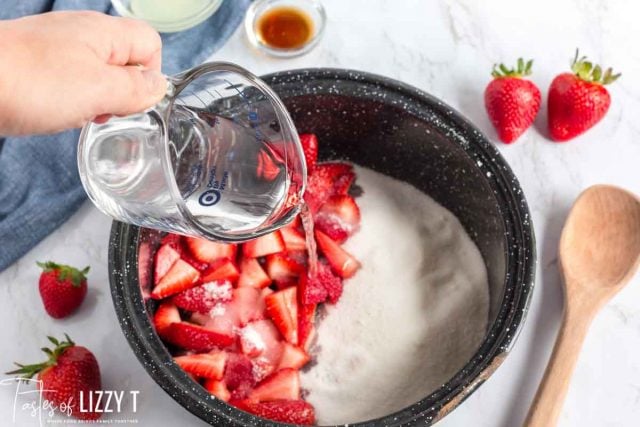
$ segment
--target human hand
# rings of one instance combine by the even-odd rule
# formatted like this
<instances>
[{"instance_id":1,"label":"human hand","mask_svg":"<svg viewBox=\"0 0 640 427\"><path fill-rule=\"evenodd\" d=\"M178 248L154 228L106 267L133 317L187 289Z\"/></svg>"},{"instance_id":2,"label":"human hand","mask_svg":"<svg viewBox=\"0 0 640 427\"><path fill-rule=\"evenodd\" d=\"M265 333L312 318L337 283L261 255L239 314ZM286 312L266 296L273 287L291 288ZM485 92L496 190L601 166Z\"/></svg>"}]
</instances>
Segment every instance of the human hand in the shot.
<instances>
[{"instance_id":1,"label":"human hand","mask_svg":"<svg viewBox=\"0 0 640 427\"><path fill-rule=\"evenodd\" d=\"M161 60L161 40L157 32L144 22L131 19L114 17L95 12L81 11L77 12L54 12L6 21L0 21L0 135L18 135L54 132L82 126L93 119L103 119L109 115L127 115L141 111L155 104L164 96L167 82L160 72Z\"/></svg>"}]
</instances>

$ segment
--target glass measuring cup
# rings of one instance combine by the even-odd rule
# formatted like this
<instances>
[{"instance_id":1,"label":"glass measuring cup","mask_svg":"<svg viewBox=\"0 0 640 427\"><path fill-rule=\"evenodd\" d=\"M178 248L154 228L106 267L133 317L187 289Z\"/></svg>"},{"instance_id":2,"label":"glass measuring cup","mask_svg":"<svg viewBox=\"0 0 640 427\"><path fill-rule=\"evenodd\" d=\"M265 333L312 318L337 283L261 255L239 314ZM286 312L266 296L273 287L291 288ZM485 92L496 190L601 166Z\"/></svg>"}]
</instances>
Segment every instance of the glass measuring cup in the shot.
<instances>
[{"instance_id":1,"label":"glass measuring cup","mask_svg":"<svg viewBox=\"0 0 640 427\"><path fill-rule=\"evenodd\" d=\"M169 88L166 96L157 106L143 113L124 117L113 117L104 124L90 123L83 128L78 147L78 164L81 180L89 197L98 208L115 219L140 226L227 242L241 242L270 232L290 222L298 212L306 183L306 166L296 129L281 100L266 84L249 72L234 64L217 62L204 64L169 78Z\"/></svg>"}]
</instances>

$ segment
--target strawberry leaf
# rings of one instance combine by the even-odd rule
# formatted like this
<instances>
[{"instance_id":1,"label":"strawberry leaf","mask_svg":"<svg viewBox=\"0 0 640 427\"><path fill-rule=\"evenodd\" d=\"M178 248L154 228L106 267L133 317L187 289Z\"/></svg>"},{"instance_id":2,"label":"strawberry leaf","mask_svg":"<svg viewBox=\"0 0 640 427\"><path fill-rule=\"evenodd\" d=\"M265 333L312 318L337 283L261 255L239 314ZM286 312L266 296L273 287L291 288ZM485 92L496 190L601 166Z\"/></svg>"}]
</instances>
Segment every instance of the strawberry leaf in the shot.
<instances>
[{"instance_id":1,"label":"strawberry leaf","mask_svg":"<svg viewBox=\"0 0 640 427\"><path fill-rule=\"evenodd\" d=\"M610 67L603 73L601 66L588 61L585 56L580 57L577 48L576 53L573 61L571 65L572 70L581 80L593 83L606 85L612 83L620 77L620 73L614 75L613 71Z\"/></svg>"},{"instance_id":2,"label":"strawberry leaf","mask_svg":"<svg viewBox=\"0 0 640 427\"><path fill-rule=\"evenodd\" d=\"M71 340L67 334L65 334L66 341L61 342L51 336L46 337L56 347L52 350L48 348L42 348L42 351L49 357L44 362L28 365L24 365L16 362L15 364L19 368L5 373L9 375L20 374L22 379L29 379L43 370L56 364L59 357L68 348L75 346L75 343Z\"/></svg>"},{"instance_id":3,"label":"strawberry leaf","mask_svg":"<svg viewBox=\"0 0 640 427\"><path fill-rule=\"evenodd\" d=\"M509 68L502 64L494 64L493 69L491 74L495 78L510 77L514 77L518 78L530 75L532 71L533 60L526 61L522 58L517 58L516 68Z\"/></svg>"},{"instance_id":4,"label":"strawberry leaf","mask_svg":"<svg viewBox=\"0 0 640 427\"><path fill-rule=\"evenodd\" d=\"M596 65L593 70L592 74L593 78L595 81L599 81L601 79L602 75L602 70L600 66L598 65Z\"/></svg>"},{"instance_id":5,"label":"strawberry leaf","mask_svg":"<svg viewBox=\"0 0 640 427\"><path fill-rule=\"evenodd\" d=\"M526 64L524 72L524 75L530 75L532 71L533 60L529 60Z\"/></svg>"},{"instance_id":6,"label":"strawberry leaf","mask_svg":"<svg viewBox=\"0 0 640 427\"><path fill-rule=\"evenodd\" d=\"M88 266L81 270L75 268L67 265L58 264L50 261L43 263L41 262L37 262L37 265L42 268L44 272L48 272L57 271L59 280L61 281L70 280L73 286L77 287L81 286L82 282L86 280L86 275L88 274L90 267Z\"/></svg>"}]
</instances>

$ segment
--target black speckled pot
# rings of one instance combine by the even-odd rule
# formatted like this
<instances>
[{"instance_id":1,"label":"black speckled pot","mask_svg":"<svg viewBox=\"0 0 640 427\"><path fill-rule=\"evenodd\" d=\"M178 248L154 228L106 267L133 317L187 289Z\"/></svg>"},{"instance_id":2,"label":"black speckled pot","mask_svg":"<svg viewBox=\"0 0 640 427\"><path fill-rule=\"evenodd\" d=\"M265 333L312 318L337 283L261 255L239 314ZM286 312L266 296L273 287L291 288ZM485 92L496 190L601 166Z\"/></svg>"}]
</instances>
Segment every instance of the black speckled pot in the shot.
<instances>
[{"instance_id":1,"label":"black speckled pot","mask_svg":"<svg viewBox=\"0 0 640 427\"><path fill-rule=\"evenodd\" d=\"M437 99L397 81L361 72L325 69L309 69L272 74L264 78L284 100L300 132L315 132L321 142L321 159L346 159L410 183L427 193L457 216L481 251L488 269L490 285L490 326L483 344L463 368L444 385L410 407L382 418L358 424L364 426L397 426L430 425L449 413L487 379L501 363L512 346L524 320L533 287L535 264L534 236L526 201L516 178L494 146L472 125L458 113ZM213 398L176 366L152 327L149 316L155 308L153 301L147 300L152 254L160 240L157 232L115 222L111 233L109 259L113 300L123 331L136 355L150 375L177 401L194 414L212 425L231 426L271 426L278 425L249 415Z\"/></svg>"}]
</instances>

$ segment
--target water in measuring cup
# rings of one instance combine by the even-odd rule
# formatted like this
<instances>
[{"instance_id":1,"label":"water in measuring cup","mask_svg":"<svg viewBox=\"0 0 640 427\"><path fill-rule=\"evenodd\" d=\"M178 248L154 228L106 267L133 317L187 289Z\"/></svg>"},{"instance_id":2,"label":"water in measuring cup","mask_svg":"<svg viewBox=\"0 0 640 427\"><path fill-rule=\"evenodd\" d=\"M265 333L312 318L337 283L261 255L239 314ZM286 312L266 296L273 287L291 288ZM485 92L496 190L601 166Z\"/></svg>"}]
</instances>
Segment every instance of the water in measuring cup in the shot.
<instances>
[{"instance_id":1,"label":"water in measuring cup","mask_svg":"<svg viewBox=\"0 0 640 427\"><path fill-rule=\"evenodd\" d=\"M268 143L259 130L207 112L184 107L174 110L169 128L174 130L170 135L170 154L178 187L192 218L205 229L212 232L247 231L262 225L286 198L288 189L288 180L286 166L286 152L284 144Z\"/></svg>"},{"instance_id":2,"label":"water in measuring cup","mask_svg":"<svg viewBox=\"0 0 640 427\"><path fill-rule=\"evenodd\" d=\"M213 233L248 232L263 224L286 197L288 184L285 147L266 142L258 130L204 111L175 105L169 124L169 162L163 162L164 144L157 128L147 114L137 116L135 126L127 123L125 133L114 120L110 128L102 132L89 151L91 168L87 172L91 177L94 197L107 213L133 223L148 227L193 234L192 226L183 216L188 216L204 230ZM173 181L187 211L181 214L167 183Z\"/></svg>"},{"instance_id":3,"label":"water in measuring cup","mask_svg":"<svg viewBox=\"0 0 640 427\"><path fill-rule=\"evenodd\" d=\"M89 157L83 162L90 165L85 172L88 176L85 183L90 189L89 193L99 207L109 215L126 221L144 226L167 229L171 223L178 226L180 222L179 210L167 190L164 170L162 162L163 151L157 124L146 114L132 116L127 121L115 119L103 125L103 129L97 136L84 155ZM158 218L165 218L162 224ZM179 231L184 227L177 227Z\"/></svg>"}]
</instances>

